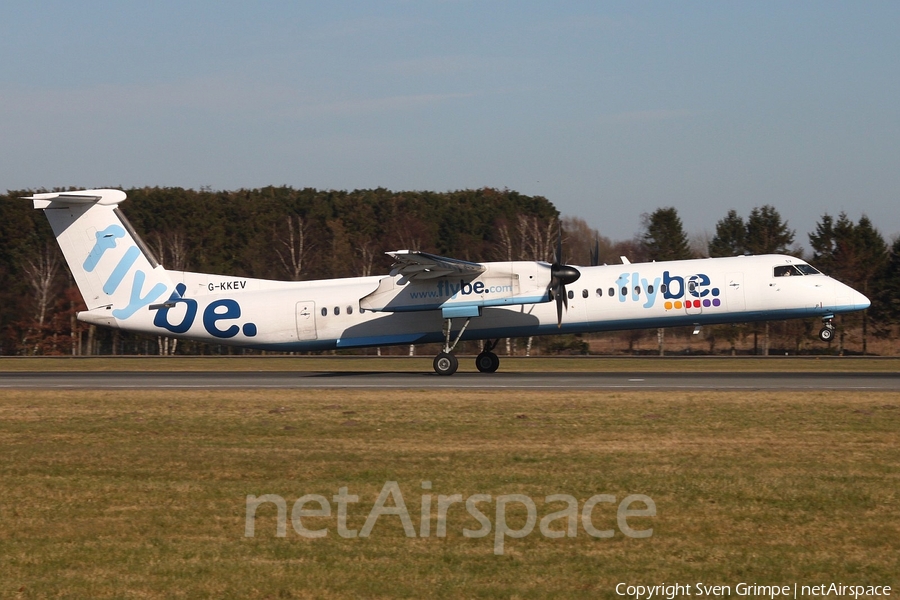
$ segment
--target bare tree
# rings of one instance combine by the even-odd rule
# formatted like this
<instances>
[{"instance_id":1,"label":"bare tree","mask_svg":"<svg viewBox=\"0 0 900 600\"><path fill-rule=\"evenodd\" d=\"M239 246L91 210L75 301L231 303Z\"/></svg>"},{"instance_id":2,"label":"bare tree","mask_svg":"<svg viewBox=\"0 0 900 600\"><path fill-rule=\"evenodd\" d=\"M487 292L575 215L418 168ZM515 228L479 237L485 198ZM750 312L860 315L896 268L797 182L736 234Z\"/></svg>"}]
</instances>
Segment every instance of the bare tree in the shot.
<instances>
[{"instance_id":1,"label":"bare tree","mask_svg":"<svg viewBox=\"0 0 900 600\"><path fill-rule=\"evenodd\" d=\"M495 246L493 253L495 258L501 261L507 261L511 262L517 258L515 250L515 243L508 225L505 221L498 224L496 230L499 237L499 241Z\"/></svg>"},{"instance_id":2,"label":"bare tree","mask_svg":"<svg viewBox=\"0 0 900 600\"><path fill-rule=\"evenodd\" d=\"M411 251L427 251L425 241L428 237L429 226L420 219L412 215L409 215L399 218L395 221L391 238L395 240L398 245L398 249L407 249Z\"/></svg>"},{"instance_id":3,"label":"bare tree","mask_svg":"<svg viewBox=\"0 0 900 600\"><path fill-rule=\"evenodd\" d=\"M300 280L306 259L313 246L308 240L309 227L302 217L289 215L287 219L287 229L286 234L276 235L277 243L276 252L283 267L289 278L294 281Z\"/></svg>"},{"instance_id":4,"label":"bare tree","mask_svg":"<svg viewBox=\"0 0 900 600\"><path fill-rule=\"evenodd\" d=\"M167 269L177 271L183 271L187 269L189 250L186 236L182 231L174 230L161 234L158 232L154 232L148 236L149 246L157 258Z\"/></svg>"},{"instance_id":5,"label":"bare tree","mask_svg":"<svg viewBox=\"0 0 900 600\"><path fill-rule=\"evenodd\" d=\"M46 319L47 311L53 299L61 264L59 258L59 251L48 242L33 258L27 258L22 268L35 295L35 317L38 327L43 327Z\"/></svg>"},{"instance_id":6,"label":"bare tree","mask_svg":"<svg viewBox=\"0 0 900 600\"><path fill-rule=\"evenodd\" d=\"M382 255L373 241L365 241L357 244L358 253L354 261L357 267L358 276L370 276L374 269L375 259Z\"/></svg>"},{"instance_id":7,"label":"bare tree","mask_svg":"<svg viewBox=\"0 0 900 600\"><path fill-rule=\"evenodd\" d=\"M590 227L584 219L577 217L564 217L561 222L565 238L566 253L565 258L567 263L579 265L591 265L595 257L598 264L611 264L619 261L619 255L614 254L613 245L609 238L600 235L596 229ZM592 256L596 253L596 257Z\"/></svg>"},{"instance_id":8,"label":"bare tree","mask_svg":"<svg viewBox=\"0 0 900 600\"><path fill-rule=\"evenodd\" d=\"M713 238L707 229L690 236L689 241L692 254L696 257L701 258L705 258L710 256L709 251Z\"/></svg>"},{"instance_id":9,"label":"bare tree","mask_svg":"<svg viewBox=\"0 0 900 600\"><path fill-rule=\"evenodd\" d=\"M518 220L518 231L521 245L520 256L521 260L552 261L556 239L557 221L554 217L544 224L537 216L519 215Z\"/></svg>"},{"instance_id":10,"label":"bare tree","mask_svg":"<svg viewBox=\"0 0 900 600\"><path fill-rule=\"evenodd\" d=\"M155 232L148 237L151 250L159 261L167 268L174 271L183 271L187 269L187 263L189 252L186 235L181 230L172 230L162 234ZM178 339L164 336L157 336L158 354L163 356L174 355L177 347ZM93 330L89 330L89 337L93 338ZM113 354L115 354L117 344L113 344Z\"/></svg>"},{"instance_id":11,"label":"bare tree","mask_svg":"<svg viewBox=\"0 0 900 600\"><path fill-rule=\"evenodd\" d=\"M32 323L27 329L23 341L23 347L31 346L30 354L38 354L41 347L44 327L47 320L48 312L55 299L58 289L58 279L61 267L58 250L48 243L37 252L25 259L22 269L29 284L34 294L34 311ZM33 344L30 338L34 337Z\"/></svg>"},{"instance_id":12,"label":"bare tree","mask_svg":"<svg viewBox=\"0 0 900 600\"><path fill-rule=\"evenodd\" d=\"M550 262L554 260L554 251L556 239L558 235L558 224L555 218L549 220L545 225L535 216L518 215L518 229L520 241L520 259L525 260L546 261ZM526 356L530 356L534 336L528 336L526 343Z\"/></svg>"}]
</instances>

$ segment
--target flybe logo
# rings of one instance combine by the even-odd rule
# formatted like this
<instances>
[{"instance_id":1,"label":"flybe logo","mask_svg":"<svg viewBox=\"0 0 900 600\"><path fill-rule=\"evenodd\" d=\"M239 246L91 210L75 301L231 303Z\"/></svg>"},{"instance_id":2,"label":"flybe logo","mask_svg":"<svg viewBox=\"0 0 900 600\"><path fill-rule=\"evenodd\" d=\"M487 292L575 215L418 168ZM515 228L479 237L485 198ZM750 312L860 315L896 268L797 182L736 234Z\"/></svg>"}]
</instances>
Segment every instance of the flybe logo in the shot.
<instances>
[{"instance_id":1,"label":"flybe logo","mask_svg":"<svg viewBox=\"0 0 900 600\"><path fill-rule=\"evenodd\" d=\"M637 272L621 274L616 281L617 288L616 293L620 302L632 301L643 302L643 308L653 308L661 294L663 301L663 306L666 310L717 307L721 306L720 288L712 286L709 275L700 273L686 277L671 275L669 271L664 271L661 277L655 277L652 281L643 277Z\"/></svg>"},{"instance_id":2,"label":"flybe logo","mask_svg":"<svg viewBox=\"0 0 900 600\"><path fill-rule=\"evenodd\" d=\"M242 312L239 303L233 299L223 298L209 303L202 312L202 323L205 330L213 336L222 339L232 338L240 332L247 337L255 337L258 331L256 324L247 321L241 325L232 322L241 318ZM156 326L177 334L184 334L191 328L198 314L198 303L194 298L184 298L186 287L184 283L178 283L175 290L171 295L167 302L158 309L153 322ZM169 310L177 304L184 304L184 312L180 322L174 323L170 322Z\"/></svg>"},{"instance_id":3,"label":"flybe logo","mask_svg":"<svg viewBox=\"0 0 900 600\"><path fill-rule=\"evenodd\" d=\"M233 338L240 332L249 337L257 336L257 326L250 321L240 325L233 322L242 316L241 306L234 299L222 298L209 303L202 312L202 323L205 330L211 335L221 339ZM198 304L196 300L184 297L186 286L179 282L167 302L158 308L153 322L155 326L180 334L186 333L194 323L198 313ZM112 310L112 315L118 319L127 319L141 308L150 304L165 293L167 286L158 281L146 294L142 295L147 276L143 269L137 268L134 272L128 306ZM83 268L90 273L96 269L107 250L115 248L119 239L126 237L126 231L121 225L113 224L96 233L96 242L83 263ZM140 250L134 245L130 245L109 276L102 289L107 295L112 296L120 287L140 256ZM185 310L180 322L170 323L169 310L178 304L183 304ZM217 284L222 289L242 289L247 282L228 282ZM215 286L210 284L211 292Z\"/></svg>"},{"instance_id":4,"label":"flybe logo","mask_svg":"<svg viewBox=\"0 0 900 600\"><path fill-rule=\"evenodd\" d=\"M136 269L133 276L128 306L112 310L112 316L118 319L126 319L133 315L137 310L149 304L166 291L166 286L162 283L156 283L145 295L141 296L147 275L142 269ZM95 270L106 251L116 247L117 240L126 236L126 231L121 225L113 224L101 231L95 233L96 241L83 264L84 271L91 272ZM119 289L128 273L139 257L140 251L137 247L132 245L125 252L103 286L103 292L110 296Z\"/></svg>"}]
</instances>

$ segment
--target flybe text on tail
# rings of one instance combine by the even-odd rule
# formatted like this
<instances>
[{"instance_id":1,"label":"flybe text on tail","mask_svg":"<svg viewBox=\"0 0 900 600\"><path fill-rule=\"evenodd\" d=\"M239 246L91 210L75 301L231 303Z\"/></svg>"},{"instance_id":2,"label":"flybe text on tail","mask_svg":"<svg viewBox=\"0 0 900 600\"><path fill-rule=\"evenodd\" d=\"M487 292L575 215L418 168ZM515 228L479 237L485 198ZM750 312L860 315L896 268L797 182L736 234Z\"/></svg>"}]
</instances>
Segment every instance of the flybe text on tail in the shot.
<instances>
[{"instance_id":1,"label":"flybe text on tail","mask_svg":"<svg viewBox=\"0 0 900 600\"><path fill-rule=\"evenodd\" d=\"M122 308L117 308L112 311L112 316L118 319L126 319L164 294L167 288L165 284L159 282L152 286L145 296L141 295L147 275L144 271L138 268L134 270L130 295L128 304ZM97 267L106 252L116 247L118 239L126 237L126 231L121 225L111 224L103 230L95 233L96 242L82 265L86 272L93 272ZM136 245L131 245L126 250L102 287L105 294L111 296L117 291L141 254Z\"/></svg>"}]
</instances>

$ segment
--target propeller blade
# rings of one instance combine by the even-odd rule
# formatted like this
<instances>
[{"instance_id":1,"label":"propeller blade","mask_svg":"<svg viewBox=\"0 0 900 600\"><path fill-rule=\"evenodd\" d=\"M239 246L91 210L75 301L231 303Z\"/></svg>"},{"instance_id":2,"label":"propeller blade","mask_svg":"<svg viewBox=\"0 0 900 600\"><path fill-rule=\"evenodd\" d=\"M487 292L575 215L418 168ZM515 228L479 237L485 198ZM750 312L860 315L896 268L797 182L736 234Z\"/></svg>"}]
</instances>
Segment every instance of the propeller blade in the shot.
<instances>
[{"instance_id":1,"label":"propeller blade","mask_svg":"<svg viewBox=\"0 0 900 600\"><path fill-rule=\"evenodd\" d=\"M554 263L558 265L562 263L562 243L561 230L561 226L558 222L558 235L557 244Z\"/></svg>"},{"instance_id":2,"label":"propeller blade","mask_svg":"<svg viewBox=\"0 0 900 600\"><path fill-rule=\"evenodd\" d=\"M558 322L558 328L560 328L562 320L563 304L565 296L564 290L557 289L556 293L554 293L556 303Z\"/></svg>"},{"instance_id":3,"label":"propeller blade","mask_svg":"<svg viewBox=\"0 0 900 600\"><path fill-rule=\"evenodd\" d=\"M558 234L557 245L555 251L554 261L551 265L551 276L550 291L556 302L558 322L558 328L561 327L562 320L563 308L568 309L568 296L565 286L578 280L580 276L580 272L574 267L568 265L562 264L562 244L561 227L558 223Z\"/></svg>"}]
</instances>

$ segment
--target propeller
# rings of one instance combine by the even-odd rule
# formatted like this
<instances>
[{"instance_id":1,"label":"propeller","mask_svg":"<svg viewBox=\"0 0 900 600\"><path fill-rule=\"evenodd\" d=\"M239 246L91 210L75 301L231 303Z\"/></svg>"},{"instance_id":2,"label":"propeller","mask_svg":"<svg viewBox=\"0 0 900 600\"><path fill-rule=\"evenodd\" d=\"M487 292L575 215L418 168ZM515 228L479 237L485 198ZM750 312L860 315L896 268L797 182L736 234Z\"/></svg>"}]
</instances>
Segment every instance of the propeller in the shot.
<instances>
[{"instance_id":1,"label":"propeller","mask_svg":"<svg viewBox=\"0 0 900 600\"><path fill-rule=\"evenodd\" d=\"M595 242L594 246L591 250L590 257L590 266L599 266L599 238L595 238Z\"/></svg>"},{"instance_id":2,"label":"propeller","mask_svg":"<svg viewBox=\"0 0 900 600\"><path fill-rule=\"evenodd\" d=\"M558 227L558 236L557 245L554 257L554 261L551 265L551 275L550 290L556 302L558 321L558 328L561 327L563 307L568 308L568 296L565 286L578 280L580 276L580 272L575 268L568 265L562 264L562 247L561 228Z\"/></svg>"}]
</instances>

